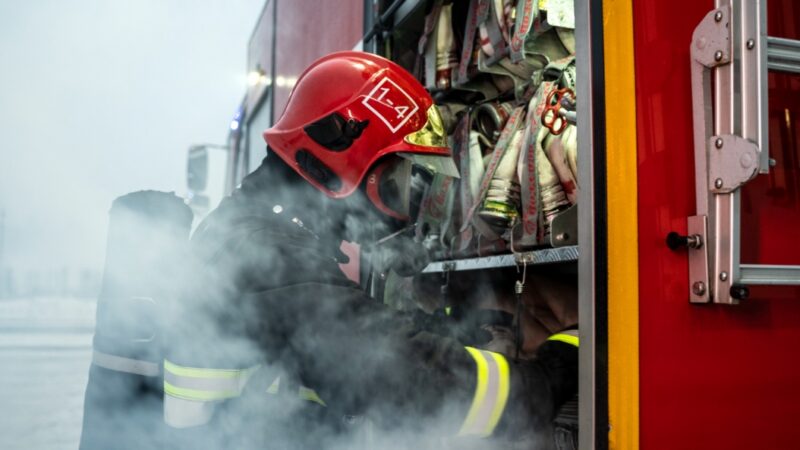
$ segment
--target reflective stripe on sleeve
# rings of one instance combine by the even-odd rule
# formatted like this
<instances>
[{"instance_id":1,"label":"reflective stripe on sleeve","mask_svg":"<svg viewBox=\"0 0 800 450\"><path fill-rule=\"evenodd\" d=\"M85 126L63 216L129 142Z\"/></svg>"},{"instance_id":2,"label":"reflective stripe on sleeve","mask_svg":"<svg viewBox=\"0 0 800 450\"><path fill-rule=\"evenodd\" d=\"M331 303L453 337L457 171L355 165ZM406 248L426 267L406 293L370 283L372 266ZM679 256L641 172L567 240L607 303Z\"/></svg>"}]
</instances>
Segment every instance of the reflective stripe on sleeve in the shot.
<instances>
[{"instance_id":1,"label":"reflective stripe on sleeve","mask_svg":"<svg viewBox=\"0 0 800 450\"><path fill-rule=\"evenodd\" d=\"M313 389L304 386L300 386L298 390L298 395L300 399L317 403L322 406L327 407L327 405L319 396Z\"/></svg>"},{"instance_id":2,"label":"reflective stripe on sleeve","mask_svg":"<svg viewBox=\"0 0 800 450\"><path fill-rule=\"evenodd\" d=\"M158 376L160 372L159 364L147 361L128 358L93 350L92 363L99 367L114 371L140 375L150 377Z\"/></svg>"},{"instance_id":3,"label":"reflective stripe on sleeve","mask_svg":"<svg viewBox=\"0 0 800 450\"><path fill-rule=\"evenodd\" d=\"M183 428L202 425L208 422L213 414L216 402L239 396L252 375L260 366L258 365L244 369L220 369L198 368L181 366L164 359L164 390L165 394L164 413L165 422L170 426L177 428Z\"/></svg>"},{"instance_id":4,"label":"reflective stripe on sleeve","mask_svg":"<svg viewBox=\"0 0 800 450\"><path fill-rule=\"evenodd\" d=\"M547 340L552 341L558 341L566 343L574 346L579 348L579 341L578 330L565 330L549 337Z\"/></svg>"},{"instance_id":5,"label":"reflective stripe on sleeve","mask_svg":"<svg viewBox=\"0 0 800 450\"><path fill-rule=\"evenodd\" d=\"M187 400L202 401L222 400L239 396L250 377L260 366L255 366L245 369L215 369L180 366L165 360L164 365L164 390L166 394Z\"/></svg>"},{"instance_id":6,"label":"reflective stripe on sleeve","mask_svg":"<svg viewBox=\"0 0 800 450\"><path fill-rule=\"evenodd\" d=\"M509 396L510 382L509 367L507 361L501 354L469 347L465 347L477 364L477 384L472 404L459 432L459 436L474 436L485 437L492 434L501 417Z\"/></svg>"}]
</instances>

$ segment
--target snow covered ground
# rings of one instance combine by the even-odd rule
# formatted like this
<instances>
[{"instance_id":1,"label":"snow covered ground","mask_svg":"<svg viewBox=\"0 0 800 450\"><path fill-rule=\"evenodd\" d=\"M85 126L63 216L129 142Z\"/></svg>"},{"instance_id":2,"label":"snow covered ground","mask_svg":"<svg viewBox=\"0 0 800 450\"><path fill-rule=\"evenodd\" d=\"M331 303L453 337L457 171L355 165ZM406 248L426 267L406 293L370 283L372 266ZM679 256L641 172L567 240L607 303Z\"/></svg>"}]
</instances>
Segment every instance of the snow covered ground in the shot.
<instances>
[{"instance_id":1,"label":"snow covered ground","mask_svg":"<svg viewBox=\"0 0 800 450\"><path fill-rule=\"evenodd\" d=\"M33 298L29 299L0 299L0 402L3 412L0 416L0 449L77 449L81 427L83 400L91 357L91 345L95 315L95 299Z\"/></svg>"}]
</instances>

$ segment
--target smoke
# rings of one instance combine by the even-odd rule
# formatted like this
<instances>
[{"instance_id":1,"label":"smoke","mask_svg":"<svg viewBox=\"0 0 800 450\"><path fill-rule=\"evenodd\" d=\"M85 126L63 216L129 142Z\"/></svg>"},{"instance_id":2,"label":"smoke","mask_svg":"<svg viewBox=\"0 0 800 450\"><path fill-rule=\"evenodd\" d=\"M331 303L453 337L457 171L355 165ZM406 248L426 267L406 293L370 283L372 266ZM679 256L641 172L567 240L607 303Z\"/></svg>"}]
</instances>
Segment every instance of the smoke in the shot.
<instances>
[{"instance_id":1,"label":"smoke","mask_svg":"<svg viewBox=\"0 0 800 450\"><path fill-rule=\"evenodd\" d=\"M413 314L394 314L346 285L337 269L336 237L367 243L389 235L394 228L376 218L366 203L343 206L323 199L317 192L286 187L270 178L245 188L230 204L248 207L216 218L199 232L190 255L178 233L143 233L143 223L123 224L106 238L108 207L115 196L143 188L182 192L185 150L192 142L221 142L230 113L242 91L238 61L262 1L253 1L239 17L230 16L231 1L213 8L194 2L129 2L123 6L97 1L0 4L0 52L7 63L0 79L3 88L0 118L4 139L0 162L0 202L7 212L6 255L2 264L37 268L70 265L107 268L98 313L95 350L160 365L163 357L190 367L255 368L239 397L213 403L208 426L178 429L165 426L161 378L121 373L93 366L87 399L84 438L94 433L100 448L498 448L498 441L454 439L472 398L472 361L464 360L463 343L419 331ZM299 397L299 387L314 389L326 406ZM29 416L46 416L54 399L43 407L30 405ZM62 381L57 367L39 375L49 383ZM409 293L414 303L439 304L436 295L421 299ZM282 386L276 395L267 392L279 376ZM227 92L211 95L211 87L224 87ZM252 295L237 295L245 285Z\"/></svg>"},{"instance_id":2,"label":"smoke","mask_svg":"<svg viewBox=\"0 0 800 450\"><path fill-rule=\"evenodd\" d=\"M75 448L80 431L81 406L91 352L91 330L94 325L94 307L105 257L108 209L114 197L145 187L183 193L186 149L196 142L221 143L245 86L244 73L247 41L264 0L107 2L97 0L45 0L34 2L0 2L0 134L0 216L4 216L0 254L0 366L0 395L5 410L0 423L0 449Z\"/></svg>"},{"instance_id":3,"label":"smoke","mask_svg":"<svg viewBox=\"0 0 800 450\"><path fill-rule=\"evenodd\" d=\"M164 358L184 367L251 370L237 395L223 401L199 402L210 412L200 425L181 428L165 426L159 377L97 376L90 381L86 404L88 421L84 424L84 448L105 448L104 437L137 448L513 448L537 448L549 439L547 428L535 423L518 428L526 434L504 434L494 439L456 438L474 396L474 363L462 348L471 342L427 315L390 310L347 282L336 264L342 260L337 243L344 237L387 237L392 227L376 219L357 194L346 202L329 200L309 186L266 164L200 226L187 246L181 214L165 212L149 206L137 206L149 219L112 216L104 284L99 309L96 343L105 341L107 352L124 351L126 357L156 362ZM483 285L481 292L490 293L491 279L478 279L461 287L466 299L469 290ZM416 304L435 303L423 292L409 293ZM320 402L301 394L311 388Z\"/></svg>"}]
</instances>

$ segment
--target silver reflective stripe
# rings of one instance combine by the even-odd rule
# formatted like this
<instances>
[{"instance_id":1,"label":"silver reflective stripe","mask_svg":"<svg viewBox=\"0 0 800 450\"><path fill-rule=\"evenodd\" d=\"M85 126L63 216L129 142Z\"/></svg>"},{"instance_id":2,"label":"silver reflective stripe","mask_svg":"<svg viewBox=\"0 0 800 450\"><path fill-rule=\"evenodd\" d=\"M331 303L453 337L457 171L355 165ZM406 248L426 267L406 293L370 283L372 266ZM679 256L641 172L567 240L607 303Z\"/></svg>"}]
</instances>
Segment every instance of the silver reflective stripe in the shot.
<instances>
[{"instance_id":1,"label":"silver reflective stripe","mask_svg":"<svg viewBox=\"0 0 800 450\"><path fill-rule=\"evenodd\" d=\"M497 367L493 362L489 356L487 359L487 377L485 397L486 399L478 410L473 423L474 427L470 430L471 434L484 434L484 424L488 423L493 409L494 404L491 400L497 397L499 392L499 371ZM489 353L487 352L481 351L481 353Z\"/></svg>"},{"instance_id":2,"label":"silver reflective stripe","mask_svg":"<svg viewBox=\"0 0 800 450\"><path fill-rule=\"evenodd\" d=\"M218 402L200 401L187 400L169 395L166 395L164 399L164 420L167 425L174 428L185 428L203 425L209 422L213 414Z\"/></svg>"},{"instance_id":3,"label":"silver reflective stripe","mask_svg":"<svg viewBox=\"0 0 800 450\"><path fill-rule=\"evenodd\" d=\"M220 391L239 392L243 386L243 382L247 382L245 376L238 376L226 378L179 376L168 370L165 370L164 377L164 381L175 387L195 390L210 391Z\"/></svg>"},{"instance_id":4,"label":"silver reflective stripe","mask_svg":"<svg viewBox=\"0 0 800 450\"><path fill-rule=\"evenodd\" d=\"M151 377L158 376L160 372L159 364L147 361L127 358L94 350L93 353L92 363L99 367L115 371L134 374Z\"/></svg>"},{"instance_id":5,"label":"silver reflective stripe","mask_svg":"<svg viewBox=\"0 0 800 450\"><path fill-rule=\"evenodd\" d=\"M459 432L460 436L474 436L485 437L491 435L501 417L509 395L510 383L509 367L507 362L501 354L477 349L470 347L465 347L477 364L477 380L475 394L473 401L467 416Z\"/></svg>"}]
</instances>

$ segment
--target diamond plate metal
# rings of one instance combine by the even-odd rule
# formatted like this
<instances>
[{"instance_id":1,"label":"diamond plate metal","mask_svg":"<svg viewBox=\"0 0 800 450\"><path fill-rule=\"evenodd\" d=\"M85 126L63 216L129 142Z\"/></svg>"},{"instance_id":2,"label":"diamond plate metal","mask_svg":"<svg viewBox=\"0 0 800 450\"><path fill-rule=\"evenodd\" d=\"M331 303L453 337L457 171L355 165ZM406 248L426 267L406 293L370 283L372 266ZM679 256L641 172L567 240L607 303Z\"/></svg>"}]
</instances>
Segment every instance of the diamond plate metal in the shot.
<instances>
[{"instance_id":1,"label":"diamond plate metal","mask_svg":"<svg viewBox=\"0 0 800 450\"><path fill-rule=\"evenodd\" d=\"M541 249L522 253L497 255L483 257L434 262L425 267L422 273L438 273L446 270L451 271L461 271L476 270L507 267L512 267L524 263L528 265L547 264L573 261L577 261L578 257L578 246L568 246L566 247Z\"/></svg>"}]
</instances>

